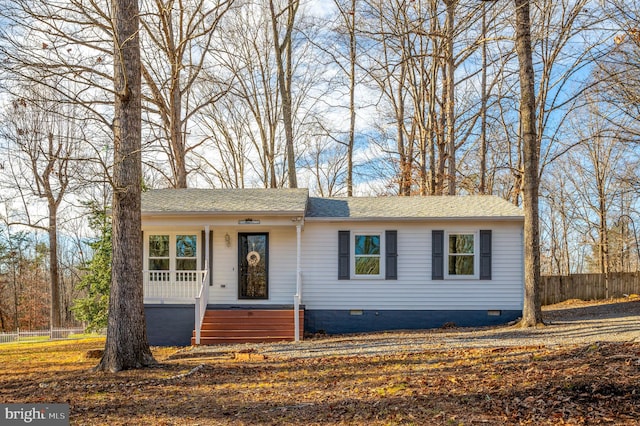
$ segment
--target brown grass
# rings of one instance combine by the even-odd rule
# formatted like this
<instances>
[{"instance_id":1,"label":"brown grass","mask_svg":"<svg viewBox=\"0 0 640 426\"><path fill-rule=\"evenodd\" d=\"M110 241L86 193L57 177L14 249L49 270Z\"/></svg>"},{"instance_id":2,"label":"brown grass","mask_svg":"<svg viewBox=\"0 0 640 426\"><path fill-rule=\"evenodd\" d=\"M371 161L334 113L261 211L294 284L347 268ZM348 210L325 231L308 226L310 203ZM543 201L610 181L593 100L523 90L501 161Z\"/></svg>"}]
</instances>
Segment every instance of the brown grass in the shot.
<instances>
[{"instance_id":1,"label":"brown grass","mask_svg":"<svg viewBox=\"0 0 640 426\"><path fill-rule=\"evenodd\" d=\"M189 352L178 352L178 348L154 348L154 354L161 365L157 368L108 374L89 371L98 361L84 356L88 350L100 348L104 342L101 338L76 341L0 345L0 402L70 403L72 424L103 425L243 425L300 424L311 425L366 424L380 425L413 424L419 425L526 424L640 424L640 345L632 343L591 345L586 347L560 348L531 347L430 351L406 355L301 359L238 358L220 353L207 357L188 358Z\"/></svg>"}]
</instances>

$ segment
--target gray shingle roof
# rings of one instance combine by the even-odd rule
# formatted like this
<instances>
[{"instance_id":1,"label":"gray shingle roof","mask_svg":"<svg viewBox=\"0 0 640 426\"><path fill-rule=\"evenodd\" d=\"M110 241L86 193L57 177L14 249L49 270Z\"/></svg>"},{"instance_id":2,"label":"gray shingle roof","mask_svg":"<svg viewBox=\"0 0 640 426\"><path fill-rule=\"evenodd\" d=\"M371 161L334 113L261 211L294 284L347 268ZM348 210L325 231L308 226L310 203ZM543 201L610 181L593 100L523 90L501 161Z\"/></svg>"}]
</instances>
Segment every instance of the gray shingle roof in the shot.
<instances>
[{"instance_id":1,"label":"gray shingle roof","mask_svg":"<svg viewBox=\"0 0 640 426\"><path fill-rule=\"evenodd\" d=\"M458 218L462 219L485 218L520 219L524 217L522 210L501 198L494 196L432 196L422 197L416 196L414 197L377 197L373 198L363 197L341 198L310 198L307 213L307 218L358 219L419 219L423 218L434 219L443 219Z\"/></svg>"},{"instance_id":2,"label":"gray shingle roof","mask_svg":"<svg viewBox=\"0 0 640 426\"><path fill-rule=\"evenodd\" d=\"M162 214L196 214L200 213L223 214L291 214L302 215L306 208L308 197L308 189L201 189L190 188L186 189L164 189L147 191L142 194L142 215L151 213Z\"/></svg>"},{"instance_id":3,"label":"gray shingle roof","mask_svg":"<svg viewBox=\"0 0 640 426\"><path fill-rule=\"evenodd\" d=\"M154 215L213 214L219 215L232 214L295 215L317 220L415 219L485 219L489 218L522 220L523 214L521 209L496 196L363 197L339 198L328 198L308 197L308 189L168 189L152 190L142 194L142 215Z\"/></svg>"}]
</instances>

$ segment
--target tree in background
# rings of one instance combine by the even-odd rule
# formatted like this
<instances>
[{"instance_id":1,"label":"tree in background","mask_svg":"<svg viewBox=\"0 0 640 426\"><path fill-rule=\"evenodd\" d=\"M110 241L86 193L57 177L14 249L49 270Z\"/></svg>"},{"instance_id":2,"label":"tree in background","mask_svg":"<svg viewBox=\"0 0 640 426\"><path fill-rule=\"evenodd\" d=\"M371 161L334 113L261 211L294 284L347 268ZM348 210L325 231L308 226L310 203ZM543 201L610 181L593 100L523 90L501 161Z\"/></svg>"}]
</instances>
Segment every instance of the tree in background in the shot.
<instances>
[{"instance_id":1,"label":"tree in background","mask_svg":"<svg viewBox=\"0 0 640 426\"><path fill-rule=\"evenodd\" d=\"M165 155L156 159L150 156L146 160L149 165L164 175L170 186L177 188L186 188L188 184L187 178L192 166L188 162L189 154L201 145L203 141L193 140L188 131L190 122L194 115L211 103L215 102L225 92L217 93L201 89L198 84L207 74L209 64L207 52L209 51L220 21L232 4L234 0L222 0L210 2L162 0L164 1L143 1L142 6L146 10L141 19L142 29L143 59L142 73L145 85L145 101L150 105L144 110L150 116L148 123L152 129L157 129L157 141L153 141ZM167 162L171 170L166 170Z\"/></svg>"},{"instance_id":2,"label":"tree in background","mask_svg":"<svg viewBox=\"0 0 640 426\"><path fill-rule=\"evenodd\" d=\"M514 39L513 1L465 2L450 0L335 0L322 3L281 0L250 0L220 1L145 0L142 4L143 82L143 174L153 187L173 186L187 170L188 186L235 187L286 186L294 164L300 184L316 194L429 195L446 193L455 180L456 194L484 192L501 196L521 206L525 165L524 133L517 106L521 92ZM600 270L602 240L607 240L610 268L633 268L640 206L635 205L640 185L636 169L630 165L611 176L612 194L607 201L607 226L585 239L599 221L595 209L587 209L581 191L591 187L589 173L565 173L589 151L581 146L592 141L580 135L594 119L578 109L591 102L601 105L603 130L616 133L611 144L624 144L634 161L637 156L640 118L638 72L640 37L639 0L603 0L601 8L593 8L588 0L563 1L541 0L531 4L532 40L536 98L536 135L539 152L539 176L544 183L541 211L544 272ZM107 0L83 1L0 0L0 70L2 90L32 106L35 99L24 87L47 87L38 91L60 111L76 104L74 113L63 116L83 124L76 132L91 166L70 199L97 199L111 191L113 101L113 32ZM16 163L7 159L18 151L3 138L0 157L0 202L17 187L9 176ZM15 198L12 207L21 219L27 215L46 226L44 214L35 218L34 197ZM290 93L293 139L287 133L282 113L285 109L281 88ZM67 201L62 201L61 232L68 230ZM38 148L46 153L50 140L44 136ZM281 67L278 71L276 48L281 47ZM272 11L276 11L278 29L273 31ZM46 271L39 270L38 280L48 278ZM184 144L172 151L175 140Z\"/></svg>"},{"instance_id":3,"label":"tree in background","mask_svg":"<svg viewBox=\"0 0 640 426\"><path fill-rule=\"evenodd\" d=\"M97 235L96 239L89 244L92 250L92 256L84 268L86 272L82 277L78 287L85 295L76 299L72 309L76 318L86 324L89 331L95 331L105 328L107 324L109 297L111 282L112 236L112 229L110 219L104 210L93 203L88 206L91 211L90 226Z\"/></svg>"},{"instance_id":4,"label":"tree in background","mask_svg":"<svg viewBox=\"0 0 640 426\"><path fill-rule=\"evenodd\" d=\"M285 134L285 156L287 164L287 172L289 188L298 188L297 179L295 144L294 140L292 87L294 63L293 56L293 33L295 29L296 16L300 4L299 0L287 0L282 6L278 0L269 0L269 6L273 35L273 42L275 58L277 69L278 86L281 99L281 113ZM284 21L283 25L280 20Z\"/></svg>"},{"instance_id":5,"label":"tree in background","mask_svg":"<svg viewBox=\"0 0 640 426\"><path fill-rule=\"evenodd\" d=\"M637 143L640 131L640 0L603 0L603 5L606 16L616 35L608 39L614 42L605 44L602 48L603 57L597 63L597 68L593 75L593 80L597 85L601 101L608 104L607 114L604 118L608 119L611 125L618 125L623 140Z\"/></svg>"},{"instance_id":6,"label":"tree in background","mask_svg":"<svg viewBox=\"0 0 640 426\"><path fill-rule=\"evenodd\" d=\"M4 182L10 186L6 190L23 204L32 208L25 208L25 213L20 220L25 226L45 230L48 234L49 274L51 302L50 323L53 328L62 327L69 307L63 303L60 277L58 241L60 216L64 200L74 191L79 167L79 142L78 135L82 135L82 130L75 117L73 109L66 105L61 105L52 99L56 94L43 93L42 87L37 86L23 89L24 97L13 99L2 133L10 147L8 151L9 157L10 182ZM30 211L39 200L44 200L47 214L43 219Z\"/></svg>"},{"instance_id":7,"label":"tree in background","mask_svg":"<svg viewBox=\"0 0 640 426\"><path fill-rule=\"evenodd\" d=\"M39 242L37 233L23 230L13 231L11 226L5 223L0 228L0 331L14 331L18 329L40 330L49 328L49 308L50 304L48 278L46 265L47 251L46 244Z\"/></svg>"}]
</instances>

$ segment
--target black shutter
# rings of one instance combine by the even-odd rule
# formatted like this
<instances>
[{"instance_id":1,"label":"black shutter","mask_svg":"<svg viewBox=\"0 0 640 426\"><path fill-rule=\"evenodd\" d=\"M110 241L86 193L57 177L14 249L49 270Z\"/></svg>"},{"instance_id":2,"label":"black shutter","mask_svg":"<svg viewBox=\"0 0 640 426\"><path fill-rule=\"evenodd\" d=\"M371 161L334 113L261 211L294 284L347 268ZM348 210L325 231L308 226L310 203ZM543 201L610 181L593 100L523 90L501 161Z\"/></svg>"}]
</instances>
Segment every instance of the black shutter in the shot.
<instances>
[{"instance_id":1,"label":"black shutter","mask_svg":"<svg viewBox=\"0 0 640 426\"><path fill-rule=\"evenodd\" d=\"M350 280L350 231L339 231L338 234L338 280Z\"/></svg>"},{"instance_id":2,"label":"black shutter","mask_svg":"<svg viewBox=\"0 0 640 426\"><path fill-rule=\"evenodd\" d=\"M444 230L432 230L432 280L444 280Z\"/></svg>"},{"instance_id":3,"label":"black shutter","mask_svg":"<svg viewBox=\"0 0 640 426\"><path fill-rule=\"evenodd\" d=\"M490 280L492 277L492 230L480 230L480 274L479 278L485 280Z\"/></svg>"},{"instance_id":4,"label":"black shutter","mask_svg":"<svg viewBox=\"0 0 640 426\"><path fill-rule=\"evenodd\" d=\"M385 268L385 278L388 280L397 280L398 273L397 268L397 230L386 230L385 233L385 255L386 259Z\"/></svg>"}]
</instances>

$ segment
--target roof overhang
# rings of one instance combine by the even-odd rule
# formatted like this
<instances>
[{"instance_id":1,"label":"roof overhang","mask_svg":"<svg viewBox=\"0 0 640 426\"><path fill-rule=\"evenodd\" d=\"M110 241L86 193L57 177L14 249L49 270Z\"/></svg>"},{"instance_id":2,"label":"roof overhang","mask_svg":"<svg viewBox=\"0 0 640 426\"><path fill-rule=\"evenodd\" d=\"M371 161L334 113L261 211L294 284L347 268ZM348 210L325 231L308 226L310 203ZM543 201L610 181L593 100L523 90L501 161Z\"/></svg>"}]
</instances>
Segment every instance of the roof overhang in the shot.
<instances>
[{"instance_id":1,"label":"roof overhang","mask_svg":"<svg viewBox=\"0 0 640 426\"><path fill-rule=\"evenodd\" d=\"M494 216L472 217L452 217L449 216L445 217L355 217L306 217L305 222L372 222L376 221L385 222L478 222L482 221L507 222L524 222L524 216Z\"/></svg>"},{"instance_id":2,"label":"roof overhang","mask_svg":"<svg viewBox=\"0 0 640 426\"><path fill-rule=\"evenodd\" d=\"M257 216L266 217L286 217L290 216L299 217L304 217L305 213L304 211L142 211L141 215L148 218L155 217L174 217L187 216L194 217L198 216L203 217L221 217L225 218L242 216L243 217Z\"/></svg>"}]
</instances>

